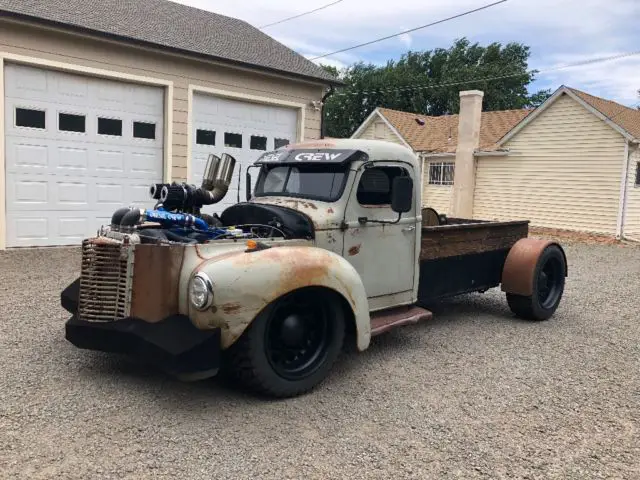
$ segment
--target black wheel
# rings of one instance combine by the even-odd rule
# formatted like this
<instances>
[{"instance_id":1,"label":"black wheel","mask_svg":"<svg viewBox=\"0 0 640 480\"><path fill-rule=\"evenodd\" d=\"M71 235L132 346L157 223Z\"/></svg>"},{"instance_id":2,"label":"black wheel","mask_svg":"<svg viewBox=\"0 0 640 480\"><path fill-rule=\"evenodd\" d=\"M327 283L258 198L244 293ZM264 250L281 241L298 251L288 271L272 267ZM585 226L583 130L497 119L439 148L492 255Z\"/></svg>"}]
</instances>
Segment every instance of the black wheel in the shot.
<instances>
[{"instance_id":1,"label":"black wheel","mask_svg":"<svg viewBox=\"0 0 640 480\"><path fill-rule=\"evenodd\" d=\"M248 388L258 393L279 397L289 397L305 393L323 381L341 352L345 334L345 318L339 298L329 292L317 289L305 289L286 295L277 301L260 314L228 352L232 377Z\"/></svg>"},{"instance_id":2,"label":"black wheel","mask_svg":"<svg viewBox=\"0 0 640 480\"><path fill-rule=\"evenodd\" d=\"M556 312L564 291L566 266L564 254L558 246L552 245L544 250L539 259L534 273L533 296L524 296L507 293L507 301L512 312L523 319L540 321L549 319Z\"/></svg>"}]
</instances>

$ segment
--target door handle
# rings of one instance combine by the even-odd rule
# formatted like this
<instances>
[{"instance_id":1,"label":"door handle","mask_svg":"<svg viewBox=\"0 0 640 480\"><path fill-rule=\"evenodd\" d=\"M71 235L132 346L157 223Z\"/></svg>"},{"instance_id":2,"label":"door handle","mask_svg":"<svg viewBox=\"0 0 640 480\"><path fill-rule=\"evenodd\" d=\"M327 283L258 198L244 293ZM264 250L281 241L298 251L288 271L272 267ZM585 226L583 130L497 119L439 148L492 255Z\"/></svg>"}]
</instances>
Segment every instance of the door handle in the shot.
<instances>
[{"instance_id":1,"label":"door handle","mask_svg":"<svg viewBox=\"0 0 640 480\"><path fill-rule=\"evenodd\" d=\"M401 231L406 232L410 232L415 230L415 226L409 226L401 229L403 230Z\"/></svg>"}]
</instances>

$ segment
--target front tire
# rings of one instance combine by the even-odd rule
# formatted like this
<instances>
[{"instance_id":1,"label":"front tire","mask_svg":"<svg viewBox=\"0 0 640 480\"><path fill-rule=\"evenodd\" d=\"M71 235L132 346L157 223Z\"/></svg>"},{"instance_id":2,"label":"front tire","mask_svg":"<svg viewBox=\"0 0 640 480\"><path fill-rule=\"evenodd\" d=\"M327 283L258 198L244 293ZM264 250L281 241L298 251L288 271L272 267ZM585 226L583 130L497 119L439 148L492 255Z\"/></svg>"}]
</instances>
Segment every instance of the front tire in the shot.
<instances>
[{"instance_id":1,"label":"front tire","mask_svg":"<svg viewBox=\"0 0 640 480\"><path fill-rule=\"evenodd\" d=\"M303 394L315 387L325 379L342 350L345 334L345 316L340 302L336 295L321 289L310 288L287 294L265 309L254 321L243 334L241 338L228 350L232 377L245 387L257 393L274 397L290 397Z\"/></svg>"},{"instance_id":2,"label":"front tire","mask_svg":"<svg viewBox=\"0 0 640 480\"><path fill-rule=\"evenodd\" d=\"M508 304L512 312L517 316L526 320L541 321L549 319L556 311L563 295L565 283L566 261L562 251L557 245L550 245L541 254L536 265L533 282L533 294L529 296L524 296L508 293L506 295Z\"/></svg>"}]
</instances>

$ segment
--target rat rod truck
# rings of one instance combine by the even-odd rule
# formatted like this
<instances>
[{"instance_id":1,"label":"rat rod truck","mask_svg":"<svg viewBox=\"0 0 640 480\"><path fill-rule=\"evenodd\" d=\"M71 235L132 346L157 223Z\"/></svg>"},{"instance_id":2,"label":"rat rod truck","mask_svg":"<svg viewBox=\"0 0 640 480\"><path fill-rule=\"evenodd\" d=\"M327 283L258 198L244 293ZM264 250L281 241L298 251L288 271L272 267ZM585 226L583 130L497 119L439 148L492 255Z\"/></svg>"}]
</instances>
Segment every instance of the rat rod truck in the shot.
<instances>
[{"instance_id":1,"label":"rat rod truck","mask_svg":"<svg viewBox=\"0 0 640 480\"><path fill-rule=\"evenodd\" d=\"M422 209L420 159L407 148L384 141L342 139L301 142L262 154L251 168L259 168L253 191L251 176L246 171L247 199L224 209L220 215L203 213L202 209L219 201L227 194L236 160L227 154L209 156L202 186L172 183L151 185L150 194L157 202L153 209L119 208L94 237L83 240L80 276L60 294L62 306L73 315L66 323L66 339L79 348L129 354L186 380L200 380L226 371L248 389L281 398L302 394L320 383L327 375L343 347L352 342L359 352L368 349L372 335L431 318L430 302L464 293L481 292L500 286L514 315L534 321L547 319L555 313L563 293L568 264L562 247L554 242L528 237L528 221L495 222L447 218L428 208Z\"/></svg>"}]
</instances>

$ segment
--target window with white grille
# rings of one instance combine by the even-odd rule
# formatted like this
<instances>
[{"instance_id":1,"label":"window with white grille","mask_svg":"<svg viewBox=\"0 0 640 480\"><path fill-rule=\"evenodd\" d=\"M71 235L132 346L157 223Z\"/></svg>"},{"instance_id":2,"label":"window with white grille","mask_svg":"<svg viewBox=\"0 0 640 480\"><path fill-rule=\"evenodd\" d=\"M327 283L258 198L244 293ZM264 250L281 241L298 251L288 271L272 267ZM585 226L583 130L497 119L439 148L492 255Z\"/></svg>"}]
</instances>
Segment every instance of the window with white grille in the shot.
<instances>
[{"instance_id":1,"label":"window with white grille","mask_svg":"<svg viewBox=\"0 0 640 480\"><path fill-rule=\"evenodd\" d=\"M429 164L429 184L434 185L453 185L454 181L454 162L433 162Z\"/></svg>"}]
</instances>

